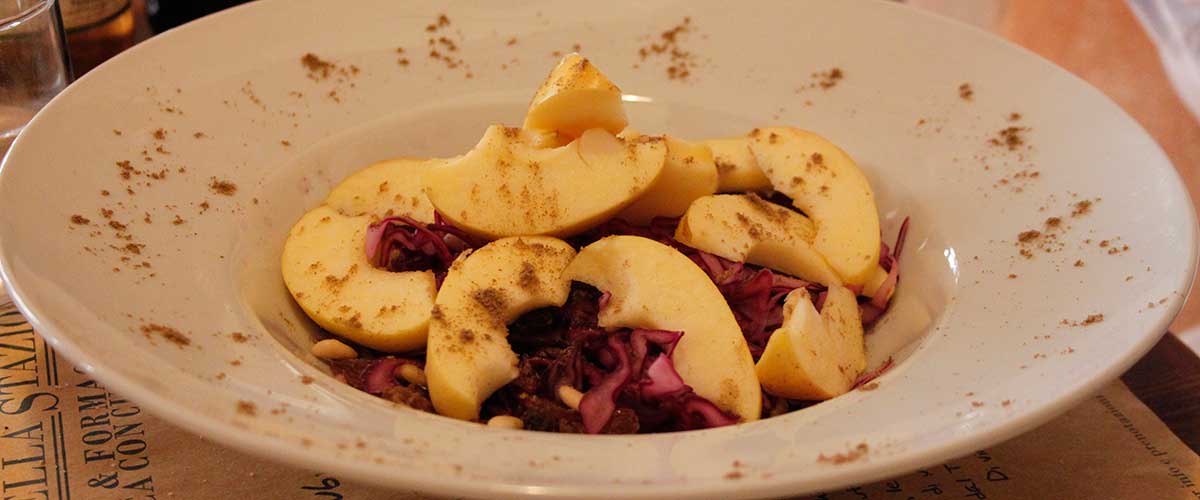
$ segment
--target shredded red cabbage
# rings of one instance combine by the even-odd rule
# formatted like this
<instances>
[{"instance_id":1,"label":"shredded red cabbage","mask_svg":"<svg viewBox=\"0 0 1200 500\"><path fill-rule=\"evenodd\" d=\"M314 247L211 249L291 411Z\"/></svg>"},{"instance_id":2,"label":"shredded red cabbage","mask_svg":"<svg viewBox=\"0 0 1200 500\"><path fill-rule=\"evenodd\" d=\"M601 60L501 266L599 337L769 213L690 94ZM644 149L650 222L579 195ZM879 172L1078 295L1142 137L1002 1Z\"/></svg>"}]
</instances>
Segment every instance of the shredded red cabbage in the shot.
<instances>
[{"instance_id":1,"label":"shredded red cabbage","mask_svg":"<svg viewBox=\"0 0 1200 500\"><path fill-rule=\"evenodd\" d=\"M890 356L887 360L874 370L863 374L858 377L852 385L852 389L855 389L868 383L879 377L893 366L893 360Z\"/></svg>"},{"instance_id":2,"label":"shredded red cabbage","mask_svg":"<svg viewBox=\"0 0 1200 500\"><path fill-rule=\"evenodd\" d=\"M905 242L910 220L907 216L902 223L897 235L894 250L890 250L886 243L881 243L881 248L879 264L884 270L889 271L887 277L869 300L861 305L863 320L864 325L870 325L887 311L890 305L890 299L894 290L898 283L900 269L899 258Z\"/></svg>"},{"instance_id":3,"label":"shredded red cabbage","mask_svg":"<svg viewBox=\"0 0 1200 500\"><path fill-rule=\"evenodd\" d=\"M654 398L680 393L688 388L675 369L670 356L664 354L655 358L646 369L645 380L642 384L642 394L647 397Z\"/></svg>"},{"instance_id":4,"label":"shredded red cabbage","mask_svg":"<svg viewBox=\"0 0 1200 500\"><path fill-rule=\"evenodd\" d=\"M609 421L617 407L623 404L631 408L642 420L663 421L668 430L680 430L708 428L736 423L738 419L724 412L706 399L694 393L691 387L686 385L675 369L670 357L683 333L657 330L635 329L627 332L621 331L610 333L606 345L615 360L614 367L593 387L585 394L579 408L586 432L599 433ZM651 350L661 351L656 356L650 357Z\"/></svg>"},{"instance_id":5,"label":"shredded red cabbage","mask_svg":"<svg viewBox=\"0 0 1200 500\"><path fill-rule=\"evenodd\" d=\"M597 326L599 311L609 303L610 294L576 282L565 305L528 312L510 326L508 339L519 359L519 377L484 402L481 419L510 414L522 419L527 429L560 432L614 433L644 433L709 428L737 423L738 419L697 394L683 381L670 358L684 332L638 329L604 329ZM608 235L625 234L642 236L667 244L692 259L712 280L729 304L756 360L760 357L772 333L782 325L784 300L789 292L801 288L809 290L819 311L826 295L824 286L748 264L735 262L681 244L673 238L679 219L659 217L646 226L636 226L616 218L570 241L579 248ZM366 256L373 265L393 271L433 270L440 284L453 260L464 251L477 246L467 234L447 223L438 215L433 224L424 224L407 217L389 217L369 226L365 243ZM335 376L360 390L426 411L432 411L427 391L395 377L396 368L407 362L422 366L422 361L369 354L366 358L329 361ZM880 265L890 274L874 296L859 298L864 325L870 325L887 310L899 273L899 258L909 223L905 218L893 250L881 243ZM814 404L763 395L763 416L772 416ZM576 411L566 406L556 393L564 384L585 393ZM879 368L858 378L855 388L867 383L891 367L891 358Z\"/></svg>"},{"instance_id":6,"label":"shredded red cabbage","mask_svg":"<svg viewBox=\"0 0 1200 500\"><path fill-rule=\"evenodd\" d=\"M694 249L689 257L709 275L725 298L741 328L749 346L752 356L756 360L760 357L772 333L783 324L783 303L789 293L799 288L805 288L818 294L826 289L823 285L776 273L768 269L731 261Z\"/></svg>"},{"instance_id":7,"label":"shredded red cabbage","mask_svg":"<svg viewBox=\"0 0 1200 500\"><path fill-rule=\"evenodd\" d=\"M765 268L727 260L715 255L682 245L673 238L679 220L659 217L648 226L634 226L622 220L612 220L595 229L584 238L585 243L613 234L630 234L651 238L675 248L693 260L713 281L726 299L740 326L755 360L760 357L771 335L783 324L783 304L788 293L799 288L806 288L812 293L815 308L820 311L827 295L824 285L777 273ZM881 241L880 266L888 272L888 277L872 297L859 297L863 326L870 327L890 308L890 299L899 277L899 258L904 245L909 225L909 218L905 218L897 235L893 250ZM764 393L764 415L769 416L804 407L808 403L772 397ZM891 367L891 359L872 373L863 374L855 384L855 388L865 384ZM862 287L849 287L857 295L862 295Z\"/></svg>"},{"instance_id":8,"label":"shredded red cabbage","mask_svg":"<svg viewBox=\"0 0 1200 500\"><path fill-rule=\"evenodd\" d=\"M876 307L868 300L859 304L860 312L863 325L867 327L875 323L883 314L886 310Z\"/></svg>"},{"instance_id":9,"label":"shredded red cabbage","mask_svg":"<svg viewBox=\"0 0 1200 500\"><path fill-rule=\"evenodd\" d=\"M374 394L380 394L390 387L397 385L397 380L394 374L396 368L402 364L402 360L395 358L385 358L380 360L366 375L365 379L364 390L369 393Z\"/></svg>"},{"instance_id":10,"label":"shredded red cabbage","mask_svg":"<svg viewBox=\"0 0 1200 500\"><path fill-rule=\"evenodd\" d=\"M817 294L825 289L823 285L780 274L765 268L728 260L712 254L683 245L673 238L679 222L679 218L655 217L648 226L636 226L620 219L612 219L579 238L576 244L583 245L610 235L627 234L645 237L673 247L691 259L712 279L726 299L748 343L753 357L756 361L761 355L771 334L782 325L783 318L782 307L787 294L798 288L806 288Z\"/></svg>"},{"instance_id":11,"label":"shredded red cabbage","mask_svg":"<svg viewBox=\"0 0 1200 500\"><path fill-rule=\"evenodd\" d=\"M738 423L738 419L722 411L714 404L706 399L693 395L693 397L687 398L683 403L682 413L686 419L685 428L691 429L719 427Z\"/></svg>"},{"instance_id":12,"label":"shredded red cabbage","mask_svg":"<svg viewBox=\"0 0 1200 500\"><path fill-rule=\"evenodd\" d=\"M390 357L377 357L375 358L360 358L328 361L330 367L335 376L343 380L349 385L365 392L376 395L380 395L390 388L396 386L398 382L394 374L396 368L405 363L412 364L421 367L422 363L413 359Z\"/></svg>"},{"instance_id":13,"label":"shredded red cabbage","mask_svg":"<svg viewBox=\"0 0 1200 500\"><path fill-rule=\"evenodd\" d=\"M439 285L449 267L457 256L465 250L475 247L470 236L442 219L441 214L435 214L435 223L425 224L406 216L387 217L368 226L364 243L367 259L373 266L395 272L433 270L437 276Z\"/></svg>"},{"instance_id":14,"label":"shredded red cabbage","mask_svg":"<svg viewBox=\"0 0 1200 500\"><path fill-rule=\"evenodd\" d=\"M631 372L630 362L627 350L618 337L614 335L608 338L608 347L614 361L615 367L584 395L579 405L579 409L586 431L593 434L599 433L608 422L617 406L616 400L618 391L624 387L629 380Z\"/></svg>"},{"instance_id":15,"label":"shredded red cabbage","mask_svg":"<svg viewBox=\"0 0 1200 500\"><path fill-rule=\"evenodd\" d=\"M525 314L510 326L508 339L521 360L519 378L485 401L482 418L503 414L520 417L529 429L566 432L611 433L658 432L706 428L734 423L738 420L696 394L683 382L670 359L683 333L648 329L604 329L597 325L599 312L607 295L587 285L575 282L567 302L562 308L548 308ZM564 384L584 393L578 411L570 409L557 399L557 389Z\"/></svg>"}]
</instances>

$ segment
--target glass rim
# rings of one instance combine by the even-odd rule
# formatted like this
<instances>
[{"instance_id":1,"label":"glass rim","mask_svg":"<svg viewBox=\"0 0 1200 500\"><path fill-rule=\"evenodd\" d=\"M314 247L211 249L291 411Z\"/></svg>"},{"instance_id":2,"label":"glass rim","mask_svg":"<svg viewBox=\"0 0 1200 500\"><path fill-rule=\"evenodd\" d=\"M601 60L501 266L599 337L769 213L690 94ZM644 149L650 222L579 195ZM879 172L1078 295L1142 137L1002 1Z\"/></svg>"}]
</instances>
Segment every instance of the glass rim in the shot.
<instances>
[{"instance_id":1,"label":"glass rim","mask_svg":"<svg viewBox=\"0 0 1200 500\"><path fill-rule=\"evenodd\" d=\"M35 4L26 9L11 16L0 18L0 32L14 27L42 13L53 5L56 0L38 0Z\"/></svg>"}]
</instances>

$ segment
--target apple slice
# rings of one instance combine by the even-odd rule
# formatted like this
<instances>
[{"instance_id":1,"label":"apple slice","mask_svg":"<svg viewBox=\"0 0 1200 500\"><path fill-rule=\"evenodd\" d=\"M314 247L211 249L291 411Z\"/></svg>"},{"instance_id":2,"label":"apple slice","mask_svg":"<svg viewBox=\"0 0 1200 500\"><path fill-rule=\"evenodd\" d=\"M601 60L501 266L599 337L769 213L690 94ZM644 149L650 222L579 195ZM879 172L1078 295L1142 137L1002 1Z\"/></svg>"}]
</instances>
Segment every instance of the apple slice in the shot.
<instances>
[{"instance_id":1,"label":"apple slice","mask_svg":"<svg viewBox=\"0 0 1200 500\"><path fill-rule=\"evenodd\" d=\"M610 295L609 301L599 313L599 325L603 327L643 328L682 331L683 335L671 358L681 378L701 396L745 421L758 420L761 412L761 394L751 355L740 328L724 298L706 274L688 258L673 248L649 239L635 236L610 236L584 247L563 273L567 279L587 283Z\"/></svg>"},{"instance_id":2,"label":"apple slice","mask_svg":"<svg viewBox=\"0 0 1200 500\"><path fill-rule=\"evenodd\" d=\"M326 198L324 203L344 215L351 216L370 215L376 218L392 216L407 216L421 222L430 223L434 222L434 209L422 191L421 178L429 170L441 167L453 160L445 159L417 159L401 158L376 163L362 169L346 178L333 189Z\"/></svg>"},{"instance_id":3,"label":"apple slice","mask_svg":"<svg viewBox=\"0 0 1200 500\"><path fill-rule=\"evenodd\" d=\"M589 129L600 128L617 135L626 125L627 121L621 97L621 91L587 59L576 53L565 55L551 72L533 97L523 125L523 129L553 131L571 138L577 138Z\"/></svg>"},{"instance_id":4,"label":"apple slice","mask_svg":"<svg viewBox=\"0 0 1200 500\"><path fill-rule=\"evenodd\" d=\"M763 192L772 190L771 182L760 169L757 161L750 148L750 140L747 136L730 138L706 140L701 143L710 148L716 169L718 173L718 192L724 193Z\"/></svg>"},{"instance_id":5,"label":"apple slice","mask_svg":"<svg viewBox=\"0 0 1200 500\"><path fill-rule=\"evenodd\" d=\"M825 400L848 392L867 365L860 313L855 294L844 287L830 287L820 314L816 311L806 290L802 288L789 292L784 305L784 323L771 336L763 353L756 366L758 379L767 393L784 398L804 400Z\"/></svg>"},{"instance_id":6,"label":"apple slice","mask_svg":"<svg viewBox=\"0 0 1200 500\"><path fill-rule=\"evenodd\" d=\"M845 282L861 286L878 265L880 246L880 223L872 188L856 163L842 150L825 139L813 133L788 127L755 129L751 134L751 148L760 167L770 180L774 188L792 199L793 204L813 220L817 231L813 244Z\"/></svg>"},{"instance_id":7,"label":"apple slice","mask_svg":"<svg viewBox=\"0 0 1200 500\"><path fill-rule=\"evenodd\" d=\"M574 139L550 130L521 130L522 140L532 147L537 149L556 148L569 144Z\"/></svg>"},{"instance_id":8,"label":"apple slice","mask_svg":"<svg viewBox=\"0 0 1200 500\"><path fill-rule=\"evenodd\" d=\"M889 274L882 266L877 265L868 278L864 283L861 295L867 297L872 297L876 294L887 279ZM885 304L894 292L894 288L884 299Z\"/></svg>"},{"instance_id":9,"label":"apple slice","mask_svg":"<svg viewBox=\"0 0 1200 500\"><path fill-rule=\"evenodd\" d=\"M695 200L681 219L675 234L676 240L691 247L737 262L747 262L767 267L807 280L830 286L842 285L838 275L811 245L816 233L813 223L802 214L767 201L752 193L744 195L712 195Z\"/></svg>"},{"instance_id":10,"label":"apple slice","mask_svg":"<svg viewBox=\"0 0 1200 500\"><path fill-rule=\"evenodd\" d=\"M461 158L443 167L429 170L424 179L425 192L435 208L454 225L477 236L489 239L520 235L568 236L582 231L609 218L641 196L657 179L663 168L666 146L660 137L644 137L623 141L600 129L591 129L565 147L538 150L522 139L519 130L496 125L489 128L477 146Z\"/></svg>"},{"instance_id":11,"label":"apple slice","mask_svg":"<svg viewBox=\"0 0 1200 500\"><path fill-rule=\"evenodd\" d=\"M372 220L370 216L346 217L329 206L320 206L306 213L292 228L283 248L281 265L284 282L294 298L308 316L324 329L364 346L386 352L400 352L418 349L425 345L430 309L433 305L436 288L434 275L431 271L391 272L375 268L368 261L364 249L365 233Z\"/></svg>"},{"instance_id":12,"label":"apple slice","mask_svg":"<svg viewBox=\"0 0 1200 500\"><path fill-rule=\"evenodd\" d=\"M517 358L507 341L507 324L526 312L537 308L562 305L569 294L570 281L562 277L562 271L576 254L571 246L556 238L532 236L507 238L495 241L459 258L451 267L438 293L430 324L425 371L432 403L439 414L465 420L478 420L481 403L492 393L518 376Z\"/></svg>"},{"instance_id":13,"label":"apple slice","mask_svg":"<svg viewBox=\"0 0 1200 500\"><path fill-rule=\"evenodd\" d=\"M643 225L648 223L657 216L676 217L682 215L693 201L699 198L716 192L718 180L711 152L708 147L667 136L666 141L667 153L662 173L643 195L616 216L634 224Z\"/></svg>"}]
</instances>

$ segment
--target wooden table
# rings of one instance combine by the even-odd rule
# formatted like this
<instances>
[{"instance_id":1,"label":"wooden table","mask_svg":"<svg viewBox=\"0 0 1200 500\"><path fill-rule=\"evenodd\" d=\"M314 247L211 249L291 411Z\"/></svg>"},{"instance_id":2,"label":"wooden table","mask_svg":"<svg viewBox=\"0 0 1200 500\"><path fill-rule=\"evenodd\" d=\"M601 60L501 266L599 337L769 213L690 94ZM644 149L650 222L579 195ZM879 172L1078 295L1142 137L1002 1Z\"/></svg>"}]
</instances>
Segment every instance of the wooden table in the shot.
<instances>
[{"instance_id":1,"label":"wooden table","mask_svg":"<svg viewBox=\"0 0 1200 500\"><path fill-rule=\"evenodd\" d=\"M1147 355L1121 377L1122 381L1185 443L1195 452L1200 453L1200 358L1172 334L1167 334Z\"/></svg>"}]
</instances>

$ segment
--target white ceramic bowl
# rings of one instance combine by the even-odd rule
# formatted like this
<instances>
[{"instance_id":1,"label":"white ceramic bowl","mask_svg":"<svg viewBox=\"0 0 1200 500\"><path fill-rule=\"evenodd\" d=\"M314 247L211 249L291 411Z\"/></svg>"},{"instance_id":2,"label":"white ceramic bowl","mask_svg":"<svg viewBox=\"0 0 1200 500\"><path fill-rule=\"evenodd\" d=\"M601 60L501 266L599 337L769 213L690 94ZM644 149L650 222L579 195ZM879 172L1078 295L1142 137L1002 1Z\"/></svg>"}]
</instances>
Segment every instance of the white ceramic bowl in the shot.
<instances>
[{"instance_id":1,"label":"white ceramic bowl","mask_svg":"<svg viewBox=\"0 0 1200 500\"><path fill-rule=\"evenodd\" d=\"M1194 270L1196 225L1188 196L1160 148L1119 107L1065 71L986 33L883 1L762 2L735 8L724 2L572 3L403 4L379 0L344 5L318 0L252 3L163 34L110 61L73 85L41 112L17 140L0 172L1 270L21 308L53 346L110 387L181 427L269 458L389 486L455 495L546 495L576 497L739 497L798 494L896 475L1015 436L1063 411L1122 372L1156 341L1182 303ZM631 95L630 115L637 129L696 138L737 135L755 126L783 122L820 132L855 156L876 185L889 241L903 216L913 217L896 307L868 339L872 367L893 356L897 364L872 392L859 391L781 418L707 431L641 436L580 436L497 430L399 408L338 383L306 351L316 331L289 298L279 276L278 257L287 228L340 178L373 161L399 156L437 156L463 152L491 122L519 123L527 99L556 58L576 44ZM637 53L687 16L693 29L677 38L696 64L687 82L667 79L664 59ZM429 60L426 27L445 11L451 24L436 33L453 39L467 68ZM1018 255L1017 234L1063 216L1053 254L1034 247L1031 259ZM299 59L309 51L348 70L310 80ZM832 89L811 88L813 73L838 67L845 75ZM987 142L1012 124L1026 143L1013 150ZM860 442L869 446L866 456L839 465L817 459L856 448ZM191 341L182 347L143 327L156 324L175 328ZM118 239L100 210L109 208L132 240ZM1071 217L1073 202L1100 198L1086 215ZM116 163L126 160L145 173L123 180ZM232 197L211 190L213 179L238 186ZM1062 324L1101 313L1104 321L1075 327ZM958 95L964 81L975 91L970 101ZM232 342L230 332L243 332L250 341ZM114 248L141 243L138 254ZM145 176L166 168L165 179ZM73 225L76 213L92 222Z\"/></svg>"}]
</instances>

